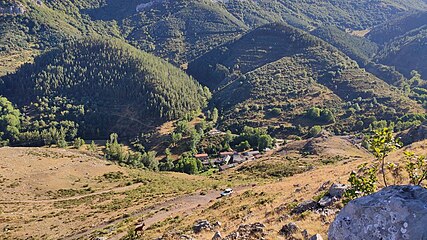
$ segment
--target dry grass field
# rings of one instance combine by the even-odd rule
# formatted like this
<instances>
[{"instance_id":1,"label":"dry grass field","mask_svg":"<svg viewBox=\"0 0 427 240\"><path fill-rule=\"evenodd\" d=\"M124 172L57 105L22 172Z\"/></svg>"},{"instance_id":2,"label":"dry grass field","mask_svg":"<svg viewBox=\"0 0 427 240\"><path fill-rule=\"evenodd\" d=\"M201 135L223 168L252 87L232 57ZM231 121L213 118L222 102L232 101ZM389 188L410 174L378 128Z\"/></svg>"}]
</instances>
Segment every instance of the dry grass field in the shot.
<instances>
[{"instance_id":1,"label":"dry grass field","mask_svg":"<svg viewBox=\"0 0 427 240\"><path fill-rule=\"evenodd\" d=\"M0 197L0 239L56 239L76 235L81 232L90 235L93 230L101 229L105 225L118 219L126 220L134 214L151 208L179 196L206 190L225 187L226 183L222 181L200 176L193 176L176 173L159 173L122 167L86 153L73 150L38 148L0 148L0 189L2 193ZM121 229L110 229L115 232Z\"/></svg>"},{"instance_id":2,"label":"dry grass field","mask_svg":"<svg viewBox=\"0 0 427 240\"><path fill-rule=\"evenodd\" d=\"M184 233L192 235L196 239L211 239L215 232L206 232L196 235L190 229L198 219L207 219L212 222L220 221L222 225L216 229L224 235L236 230L239 225L260 222L266 226L267 239L285 239L277 233L283 225L290 222L295 222L310 234L319 233L326 238L328 226L335 216L335 210L326 215L318 212L308 212L298 215L291 215L290 210L300 202L321 196L325 190L319 191L321 184L346 183L350 172L362 163L373 160L372 154L352 144L348 138L340 137L325 137L312 140L291 142L278 151L267 154L261 159L246 163L229 171L208 176L192 176L176 173L158 173L122 167L84 151L47 148L0 148L0 239L92 239L98 236L116 239L126 236L128 230L137 222L144 219L147 229L141 239L154 239L166 233ZM427 152L427 141L417 143L395 152L389 157L389 161L402 161L404 151L409 150L422 154ZM236 191L230 198L218 198L221 189L232 186ZM297 174L288 176L286 171L279 171L283 169L294 169ZM308 148L317 152L301 154ZM296 171L298 167L305 168L304 171Z\"/></svg>"}]
</instances>

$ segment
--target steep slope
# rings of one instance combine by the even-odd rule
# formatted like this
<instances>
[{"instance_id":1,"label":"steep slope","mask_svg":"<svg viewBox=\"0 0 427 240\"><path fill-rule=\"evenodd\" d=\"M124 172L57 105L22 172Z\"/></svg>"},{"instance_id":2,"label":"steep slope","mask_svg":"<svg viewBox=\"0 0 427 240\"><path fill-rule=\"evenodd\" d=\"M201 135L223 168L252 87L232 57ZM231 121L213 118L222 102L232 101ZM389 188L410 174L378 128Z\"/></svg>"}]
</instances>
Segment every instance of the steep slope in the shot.
<instances>
[{"instance_id":1,"label":"steep slope","mask_svg":"<svg viewBox=\"0 0 427 240\"><path fill-rule=\"evenodd\" d=\"M316 29L310 33L318 37L332 45L336 47L351 58L355 60L360 64L364 65L369 62L372 57L374 57L378 50L377 44L365 38L352 35L336 27L332 26L323 26Z\"/></svg>"},{"instance_id":2,"label":"steep slope","mask_svg":"<svg viewBox=\"0 0 427 240\"><path fill-rule=\"evenodd\" d=\"M310 29L324 24L329 25L334 25L342 28L359 29L366 29L379 24L401 13L414 10L427 10L427 4L421 0L412 0L408 1L398 0L388 0L374 1L364 0L360 1L338 0L323 0L319 1L301 0L292 0L288 1L274 0L265 1L235 0L227 0L224 4L232 9L239 2L243 2L248 5L253 4L247 2L256 2L260 9L270 12L279 17L289 24L297 27ZM245 12L241 11L236 13L246 16L241 18L249 18L254 14L250 11Z\"/></svg>"},{"instance_id":3,"label":"steep slope","mask_svg":"<svg viewBox=\"0 0 427 240\"><path fill-rule=\"evenodd\" d=\"M356 121L361 120L363 124L370 124L364 119L370 116L375 116L381 119L389 119L400 116L409 112L425 112L421 107L381 80L359 68L357 64L345 55L323 41L295 28L279 24L269 24L256 29L243 36L237 40L213 50L209 53L189 64L189 73L202 83L216 90L214 94L213 102L223 110L223 125L238 127L244 124L259 126L279 127L283 124L310 126L314 124L326 124L321 119L309 119L304 115L312 106L331 110L337 119L338 125L330 126L334 131L339 132L352 129ZM331 123L334 119L328 119L326 123Z\"/></svg>"},{"instance_id":4,"label":"steep slope","mask_svg":"<svg viewBox=\"0 0 427 240\"><path fill-rule=\"evenodd\" d=\"M80 125L81 135L88 137L105 137L111 132L116 132L129 136L135 136L142 130L155 126L163 121L179 118L191 111L197 111L205 105L207 98L203 88L183 72L162 60L134 48L119 41L114 42L97 39L88 39L80 41L73 41L60 48L48 52L36 58L34 63L25 65L14 74L3 77L4 84L0 89L0 94L4 95L17 104L32 117L32 122L39 120L52 121L52 117L48 114L47 110L61 100L67 102L66 108L53 111L52 115L67 116L72 104L80 106L79 114L71 119ZM41 105L40 100L47 103Z\"/></svg>"},{"instance_id":5,"label":"steep slope","mask_svg":"<svg viewBox=\"0 0 427 240\"><path fill-rule=\"evenodd\" d=\"M11 1L0 1L0 9L10 9L11 6L15 11L0 11L0 76L8 72L14 72L22 63L33 60L33 55L62 43L70 39L80 38L84 36L99 36L120 38L120 32L115 23L111 22L91 21L87 16L80 14L80 8L93 7L97 5L95 0L82 0L74 1L70 0L58 1L13 0Z\"/></svg>"},{"instance_id":6,"label":"steep slope","mask_svg":"<svg viewBox=\"0 0 427 240\"><path fill-rule=\"evenodd\" d=\"M386 23L379 25L374 28L368 33L366 37L372 41L380 44L384 44L411 31L421 28L427 24L427 12L419 12L411 14L407 14L403 16L386 22Z\"/></svg>"},{"instance_id":7,"label":"steep slope","mask_svg":"<svg viewBox=\"0 0 427 240\"><path fill-rule=\"evenodd\" d=\"M425 64L427 61L427 12L416 13L387 23L374 28L368 36L372 40L384 45L376 58L377 62L388 65L395 66L398 71L402 72L405 76L409 77L412 70L417 70L425 78L427 78L427 65Z\"/></svg>"},{"instance_id":8,"label":"steep slope","mask_svg":"<svg viewBox=\"0 0 427 240\"><path fill-rule=\"evenodd\" d=\"M124 37L131 43L139 48L143 49L168 60L176 65L180 65L206 52L212 48L230 40L247 30L247 26L216 3L209 0L177 0L131 1L127 4L123 4L117 0L110 0L102 8L89 10L90 16L95 19L105 19L105 16L118 20L123 32Z\"/></svg>"}]
</instances>

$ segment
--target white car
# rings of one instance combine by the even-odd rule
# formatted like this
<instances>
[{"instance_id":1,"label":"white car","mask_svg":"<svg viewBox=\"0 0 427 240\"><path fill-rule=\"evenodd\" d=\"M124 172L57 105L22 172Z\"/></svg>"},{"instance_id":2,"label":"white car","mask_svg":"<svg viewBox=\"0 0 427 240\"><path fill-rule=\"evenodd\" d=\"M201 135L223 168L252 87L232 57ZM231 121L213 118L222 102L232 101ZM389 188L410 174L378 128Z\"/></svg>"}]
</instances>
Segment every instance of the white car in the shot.
<instances>
[{"instance_id":1,"label":"white car","mask_svg":"<svg viewBox=\"0 0 427 240\"><path fill-rule=\"evenodd\" d=\"M221 194L221 198L222 197L230 196L233 192L233 189L229 188L225 189Z\"/></svg>"}]
</instances>

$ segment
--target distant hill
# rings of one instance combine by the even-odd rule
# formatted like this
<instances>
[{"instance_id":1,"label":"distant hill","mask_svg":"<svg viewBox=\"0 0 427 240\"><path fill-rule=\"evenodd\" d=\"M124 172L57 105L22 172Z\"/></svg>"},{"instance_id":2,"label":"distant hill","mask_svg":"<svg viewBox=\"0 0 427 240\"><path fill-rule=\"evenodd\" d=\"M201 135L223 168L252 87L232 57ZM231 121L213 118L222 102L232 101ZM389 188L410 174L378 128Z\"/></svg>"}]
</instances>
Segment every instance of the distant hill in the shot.
<instances>
[{"instance_id":1,"label":"distant hill","mask_svg":"<svg viewBox=\"0 0 427 240\"><path fill-rule=\"evenodd\" d=\"M99 36L117 38L121 38L121 34L117 26L114 22L98 21L91 21L87 16L80 14L80 9L87 7L89 8L99 6L98 0L68 0L58 1L26 0L20 0L4 1L0 1L0 7L6 3L19 7L22 11L18 13L0 13L0 76L8 72L12 72L23 63L32 60L40 51L44 51L72 39L81 38L85 36Z\"/></svg>"},{"instance_id":2,"label":"distant hill","mask_svg":"<svg viewBox=\"0 0 427 240\"><path fill-rule=\"evenodd\" d=\"M375 27L370 31L366 37L372 41L380 44L384 44L411 31L419 29L424 27L427 23L427 12L418 12L411 14L407 14L401 17L396 18L379 25Z\"/></svg>"},{"instance_id":3,"label":"distant hill","mask_svg":"<svg viewBox=\"0 0 427 240\"><path fill-rule=\"evenodd\" d=\"M272 24L263 26L252 31L231 43L221 46L200 58L189 64L189 73L202 83L214 89L213 103L220 107L223 111L225 126L238 126L244 124L259 126L266 126L297 125L308 126L316 124L325 124L319 119L307 119L304 114L312 107L331 110L336 118L339 126L335 126L337 131L350 130L355 121L361 121L365 124L369 124L365 118L375 115L379 119L386 119L412 112L425 112L420 106L406 97L400 92L383 81L359 68L355 62L332 46L309 34L289 26L278 24Z\"/></svg>"},{"instance_id":4,"label":"distant hill","mask_svg":"<svg viewBox=\"0 0 427 240\"><path fill-rule=\"evenodd\" d=\"M61 111L68 111L60 114L65 115L71 110L71 104L82 106L81 115L78 119L71 119L81 126L81 135L88 137L105 137L111 132L116 132L128 136L135 136L142 130L153 127L164 121L179 118L192 111L198 111L206 104L208 93L197 83L183 72L162 60L119 41L108 41L97 39L86 39L68 43L61 47L45 53L36 58L33 64L25 64L14 74L0 78L4 83L0 88L0 93L8 98L26 112L31 117L40 116L31 121L46 120L41 117L49 113L48 109L55 105L59 98L70 101L69 107L65 109L58 109L50 114L57 115ZM39 99L48 99L41 103Z\"/></svg>"},{"instance_id":5,"label":"distant hill","mask_svg":"<svg viewBox=\"0 0 427 240\"><path fill-rule=\"evenodd\" d=\"M397 70L409 77L412 70L416 70L422 74L423 78L427 79L427 51L427 12L411 14L410 15L388 22L373 29L367 37L372 40L384 46L376 57L376 61L388 65L395 66Z\"/></svg>"},{"instance_id":6,"label":"distant hill","mask_svg":"<svg viewBox=\"0 0 427 240\"><path fill-rule=\"evenodd\" d=\"M118 21L123 33L123 37L135 46L142 49L153 53L177 65L183 64L197 57L211 49L234 38L248 29L246 25L216 3L210 0L164 0L142 1L129 1L125 4L118 0L109 0L102 8L93 9L86 12L94 19L109 20L113 19Z\"/></svg>"},{"instance_id":7,"label":"distant hill","mask_svg":"<svg viewBox=\"0 0 427 240\"><path fill-rule=\"evenodd\" d=\"M231 0L227 1L223 1L227 8L228 8L237 15L243 16L242 19L253 19L256 14L252 11L244 11L246 8L240 7L241 11L236 11L236 5L244 5L250 6L256 4L259 8L271 14L266 14L260 13L258 18L265 19L270 18L277 19L279 18L285 22L296 27L310 29L322 25L332 25L340 27L359 30L369 28L382 23L387 20L391 19L397 15L408 11L417 10L427 10L427 5L425 1L421 0L386 0L378 1L362 0L358 1L340 0L324 0L320 1L296 0L281 1L281 0L258 1L238 0Z\"/></svg>"}]
</instances>

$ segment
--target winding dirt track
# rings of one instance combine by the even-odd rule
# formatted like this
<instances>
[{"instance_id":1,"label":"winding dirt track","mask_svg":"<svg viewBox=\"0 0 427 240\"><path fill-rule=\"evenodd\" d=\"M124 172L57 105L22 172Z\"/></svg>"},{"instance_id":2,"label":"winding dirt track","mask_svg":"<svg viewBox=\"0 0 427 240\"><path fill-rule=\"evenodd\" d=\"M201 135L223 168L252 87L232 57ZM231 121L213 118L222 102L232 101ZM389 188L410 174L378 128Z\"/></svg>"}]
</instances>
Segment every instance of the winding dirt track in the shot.
<instances>
[{"instance_id":1,"label":"winding dirt track","mask_svg":"<svg viewBox=\"0 0 427 240\"><path fill-rule=\"evenodd\" d=\"M143 185L142 183L137 183L139 184L134 184L129 186L113 188L111 189L95 192L87 194L70 197L64 198L53 199L33 200L20 200L16 201L0 200L0 205L3 204L24 204L28 203L29 204L52 203L65 201L82 199L88 197L100 195L108 193L117 193L124 192L135 189Z\"/></svg>"},{"instance_id":2,"label":"winding dirt track","mask_svg":"<svg viewBox=\"0 0 427 240\"><path fill-rule=\"evenodd\" d=\"M210 202L216 199L220 196L221 191L212 190L204 194L197 193L180 196L155 205L150 207L144 208L138 211L134 212L128 216L109 221L101 224L92 228L76 234L62 238L62 239L67 240L83 239L95 231L100 230L109 226L117 224L130 218L137 218L150 213L150 216L144 219L145 227L147 228L172 216L179 214L187 214L192 212L195 210L204 208L208 206ZM234 189L234 195L251 187L249 186L240 186ZM109 238L109 240L116 240L120 239L126 235L125 231Z\"/></svg>"}]
</instances>

